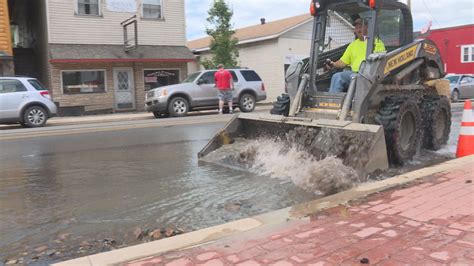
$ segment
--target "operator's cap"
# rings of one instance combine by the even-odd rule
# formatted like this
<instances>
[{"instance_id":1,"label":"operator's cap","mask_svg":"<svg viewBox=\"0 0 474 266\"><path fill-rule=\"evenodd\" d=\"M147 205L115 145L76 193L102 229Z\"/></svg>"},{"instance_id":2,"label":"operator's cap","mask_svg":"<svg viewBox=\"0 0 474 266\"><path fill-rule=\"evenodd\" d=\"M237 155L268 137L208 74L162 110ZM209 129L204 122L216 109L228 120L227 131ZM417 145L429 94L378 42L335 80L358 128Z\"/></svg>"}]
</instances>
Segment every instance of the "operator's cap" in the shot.
<instances>
[{"instance_id":1,"label":"operator's cap","mask_svg":"<svg viewBox=\"0 0 474 266\"><path fill-rule=\"evenodd\" d=\"M359 17L355 19L352 25L355 26L358 24L362 25L363 24L367 24L367 20L365 20L360 17Z\"/></svg>"}]
</instances>

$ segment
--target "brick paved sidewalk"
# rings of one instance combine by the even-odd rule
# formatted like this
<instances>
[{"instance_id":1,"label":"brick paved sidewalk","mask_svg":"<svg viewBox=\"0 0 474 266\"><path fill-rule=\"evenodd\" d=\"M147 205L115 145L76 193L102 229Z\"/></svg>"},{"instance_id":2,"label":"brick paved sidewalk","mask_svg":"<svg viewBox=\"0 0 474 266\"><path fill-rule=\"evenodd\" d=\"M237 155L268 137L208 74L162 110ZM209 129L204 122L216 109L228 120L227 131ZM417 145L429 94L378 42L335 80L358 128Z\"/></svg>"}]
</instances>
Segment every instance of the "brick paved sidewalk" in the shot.
<instances>
[{"instance_id":1,"label":"brick paved sidewalk","mask_svg":"<svg viewBox=\"0 0 474 266\"><path fill-rule=\"evenodd\" d=\"M339 264L354 265L367 264L390 265L436 265L440 264L474 265L474 165L465 164L464 169L446 173L441 173L424 178L402 187L391 189L345 205L341 205L312 215L308 220L290 221L282 227L265 232L249 232L208 244L179 251L175 251L154 257L132 262L127 265L283 265L332 265Z\"/></svg>"}]
</instances>

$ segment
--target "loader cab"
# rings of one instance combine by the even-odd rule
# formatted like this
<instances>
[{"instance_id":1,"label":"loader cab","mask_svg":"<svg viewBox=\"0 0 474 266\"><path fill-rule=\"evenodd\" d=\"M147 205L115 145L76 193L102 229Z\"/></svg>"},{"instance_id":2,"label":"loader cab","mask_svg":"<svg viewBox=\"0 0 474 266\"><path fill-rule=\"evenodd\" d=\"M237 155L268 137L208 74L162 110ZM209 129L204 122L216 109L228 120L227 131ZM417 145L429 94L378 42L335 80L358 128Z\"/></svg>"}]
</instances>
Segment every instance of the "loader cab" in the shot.
<instances>
[{"instance_id":1,"label":"loader cab","mask_svg":"<svg viewBox=\"0 0 474 266\"><path fill-rule=\"evenodd\" d=\"M406 5L395 0L313 0L320 8L314 12L315 22L320 21L323 27L313 27L313 34L317 35L317 30L325 36L325 45L328 40L335 40L348 37L342 35L346 32L335 32L334 25L335 17L345 21L347 25L352 26L355 17L360 17L369 22L374 22L374 28L370 29L369 36L374 33L374 36L379 37L386 43L389 50L397 48L410 43L413 41L413 23L411 13ZM323 48L327 51L327 46ZM333 44L330 48L334 48Z\"/></svg>"},{"instance_id":2,"label":"loader cab","mask_svg":"<svg viewBox=\"0 0 474 266\"><path fill-rule=\"evenodd\" d=\"M378 12L377 19L376 31L375 36L383 41L388 52L389 52L413 42L412 24L411 19L411 15L405 14L402 9L396 9L390 10L386 9Z\"/></svg>"},{"instance_id":3,"label":"loader cab","mask_svg":"<svg viewBox=\"0 0 474 266\"><path fill-rule=\"evenodd\" d=\"M314 13L315 17L313 27L312 47L308 65L305 71L310 74L310 79L308 91L311 96L321 92L328 92L330 86L331 78L334 72L327 73L323 67L325 60L330 59L335 62L341 58L349 44L356 39L353 23L356 18L362 18L368 29L367 35L368 45L366 56L367 58L374 50L374 40L378 39L382 41L387 52L392 51L410 43L413 41L413 25L411 13L406 5L395 0L335 0L329 1L317 0L313 0L317 7ZM316 104L313 102L308 105Z\"/></svg>"}]
</instances>

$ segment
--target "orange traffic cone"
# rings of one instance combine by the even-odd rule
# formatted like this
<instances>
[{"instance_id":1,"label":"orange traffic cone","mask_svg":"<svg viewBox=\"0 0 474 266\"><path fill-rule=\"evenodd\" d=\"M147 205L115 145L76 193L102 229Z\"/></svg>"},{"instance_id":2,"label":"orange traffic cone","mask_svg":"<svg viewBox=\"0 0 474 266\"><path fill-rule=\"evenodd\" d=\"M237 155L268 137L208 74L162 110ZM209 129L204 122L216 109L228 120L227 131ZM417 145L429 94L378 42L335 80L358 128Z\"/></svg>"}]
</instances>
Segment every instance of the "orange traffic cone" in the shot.
<instances>
[{"instance_id":1,"label":"orange traffic cone","mask_svg":"<svg viewBox=\"0 0 474 266\"><path fill-rule=\"evenodd\" d=\"M463 115L462 120L461 127L461 131L459 137L456 156L457 158L466 156L474 154L474 117L472 109L471 100L466 100L464 107Z\"/></svg>"}]
</instances>

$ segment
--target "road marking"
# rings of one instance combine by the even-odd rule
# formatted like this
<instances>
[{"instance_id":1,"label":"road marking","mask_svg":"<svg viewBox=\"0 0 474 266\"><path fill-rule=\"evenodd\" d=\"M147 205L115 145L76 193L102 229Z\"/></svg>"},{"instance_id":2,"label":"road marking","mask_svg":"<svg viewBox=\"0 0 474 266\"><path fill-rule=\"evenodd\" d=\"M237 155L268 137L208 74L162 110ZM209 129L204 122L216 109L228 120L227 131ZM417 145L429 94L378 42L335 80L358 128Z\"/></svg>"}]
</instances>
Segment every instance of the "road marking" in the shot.
<instances>
[{"instance_id":1,"label":"road marking","mask_svg":"<svg viewBox=\"0 0 474 266\"><path fill-rule=\"evenodd\" d=\"M155 123L137 124L128 125L120 126L113 126L95 128L63 129L43 131L36 132L18 133L14 135L10 136L0 136L0 140L11 140L28 138L43 137L49 137L67 135L103 132L145 128L172 126L193 125L207 123L213 123L224 122L228 121L230 117L223 118L201 119L196 121L192 121L188 120L184 121L175 121Z\"/></svg>"}]
</instances>

